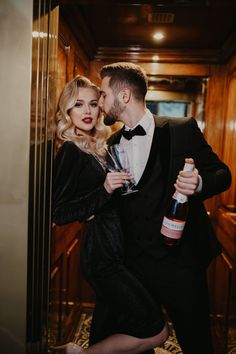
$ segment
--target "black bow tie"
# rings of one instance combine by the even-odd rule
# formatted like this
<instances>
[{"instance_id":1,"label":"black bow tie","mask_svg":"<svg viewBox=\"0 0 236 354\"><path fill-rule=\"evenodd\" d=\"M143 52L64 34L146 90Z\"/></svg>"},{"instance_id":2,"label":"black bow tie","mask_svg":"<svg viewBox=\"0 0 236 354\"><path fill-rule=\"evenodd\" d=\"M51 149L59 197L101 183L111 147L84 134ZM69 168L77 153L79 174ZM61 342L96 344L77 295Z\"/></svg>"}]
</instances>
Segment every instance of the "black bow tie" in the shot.
<instances>
[{"instance_id":1,"label":"black bow tie","mask_svg":"<svg viewBox=\"0 0 236 354\"><path fill-rule=\"evenodd\" d=\"M144 129L141 125L139 125L134 128L136 129L130 130L132 129L128 130L124 130L122 131L122 135L128 140L132 139L133 136L137 135L142 136L146 135L146 133Z\"/></svg>"}]
</instances>

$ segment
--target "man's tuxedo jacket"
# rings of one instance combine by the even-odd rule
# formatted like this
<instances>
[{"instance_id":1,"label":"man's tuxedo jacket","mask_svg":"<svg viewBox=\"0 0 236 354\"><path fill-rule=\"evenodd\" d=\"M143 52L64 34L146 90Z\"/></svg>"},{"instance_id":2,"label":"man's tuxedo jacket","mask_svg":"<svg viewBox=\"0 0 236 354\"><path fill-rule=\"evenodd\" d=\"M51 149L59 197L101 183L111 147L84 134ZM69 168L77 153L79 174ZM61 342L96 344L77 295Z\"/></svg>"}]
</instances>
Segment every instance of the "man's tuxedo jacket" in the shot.
<instances>
[{"instance_id":1,"label":"man's tuxedo jacket","mask_svg":"<svg viewBox=\"0 0 236 354\"><path fill-rule=\"evenodd\" d=\"M146 167L137 187L140 192L125 196L118 196L114 200L119 210L125 239L126 256L136 259L140 253L146 253L148 257L160 258L173 251L168 247L164 245L160 231L162 220L174 190L174 185L179 171L183 169L185 158L193 158L203 182L202 190L189 198L189 212L183 235L180 242L175 251L179 253L185 263L200 267L206 267L213 257L217 256L221 251L221 246L217 239L203 203L204 200L224 191L231 185L231 175L229 169L212 150L205 140L194 118L171 118L154 116L155 124L155 129L150 153ZM110 136L108 145L119 143L121 137L122 129Z\"/></svg>"}]
</instances>

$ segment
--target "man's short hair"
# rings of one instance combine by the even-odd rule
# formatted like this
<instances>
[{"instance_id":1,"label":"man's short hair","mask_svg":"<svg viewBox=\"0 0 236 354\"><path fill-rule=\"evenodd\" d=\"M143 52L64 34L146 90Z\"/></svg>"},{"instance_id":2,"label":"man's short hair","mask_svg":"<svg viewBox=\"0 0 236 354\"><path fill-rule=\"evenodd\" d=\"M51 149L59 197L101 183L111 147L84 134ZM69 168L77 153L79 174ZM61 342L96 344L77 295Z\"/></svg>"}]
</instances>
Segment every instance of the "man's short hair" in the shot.
<instances>
[{"instance_id":1,"label":"man's short hair","mask_svg":"<svg viewBox=\"0 0 236 354\"><path fill-rule=\"evenodd\" d=\"M139 101L141 100L144 101L147 92L148 82L146 74L144 70L139 66L132 63L124 62L115 63L103 66L100 73L101 79L106 77L110 77L109 85L114 93L119 93L121 89L127 87L132 89L135 98Z\"/></svg>"}]
</instances>

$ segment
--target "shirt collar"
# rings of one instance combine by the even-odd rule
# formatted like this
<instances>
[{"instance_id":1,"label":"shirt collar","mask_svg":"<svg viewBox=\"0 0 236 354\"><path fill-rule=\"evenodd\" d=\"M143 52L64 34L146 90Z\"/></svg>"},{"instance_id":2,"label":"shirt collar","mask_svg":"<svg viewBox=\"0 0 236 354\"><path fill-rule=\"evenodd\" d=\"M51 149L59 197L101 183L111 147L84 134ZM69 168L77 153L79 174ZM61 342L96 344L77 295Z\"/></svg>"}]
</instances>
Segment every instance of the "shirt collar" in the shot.
<instances>
[{"instance_id":1,"label":"shirt collar","mask_svg":"<svg viewBox=\"0 0 236 354\"><path fill-rule=\"evenodd\" d=\"M133 130L137 125L141 125L147 133L147 135L152 125L154 125L154 122L153 115L148 108L146 111L144 115L140 120L132 129ZM130 127L129 127L125 125L125 130L130 130Z\"/></svg>"}]
</instances>

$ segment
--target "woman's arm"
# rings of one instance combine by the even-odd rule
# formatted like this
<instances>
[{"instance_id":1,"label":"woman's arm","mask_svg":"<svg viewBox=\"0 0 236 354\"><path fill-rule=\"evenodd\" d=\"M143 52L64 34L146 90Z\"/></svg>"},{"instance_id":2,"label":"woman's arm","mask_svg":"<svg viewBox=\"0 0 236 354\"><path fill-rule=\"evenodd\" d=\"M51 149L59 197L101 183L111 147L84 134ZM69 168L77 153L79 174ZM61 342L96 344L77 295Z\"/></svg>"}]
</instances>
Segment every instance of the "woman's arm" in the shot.
<instances>
[{"instance_id":1,"label":"woman's arm","mask_svg":"<svg viewBox=\"0 0 236 354\"><path fill-rule=\"evenodd\" d=\"M80 177L88 161L85 157L84 153L79 150L73 143L65 142L56 157L54 164L53 191L53 203L52 222L58 225L61 225L76 221L82 222L90 217L103 207L110 198L111 194L107 192L102 183L91 190L88 190L88 186L83 185L84 180Z\"/></svg>"}]
</instances>

